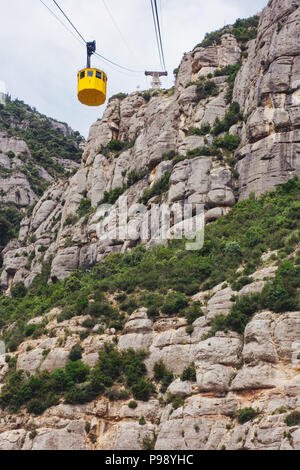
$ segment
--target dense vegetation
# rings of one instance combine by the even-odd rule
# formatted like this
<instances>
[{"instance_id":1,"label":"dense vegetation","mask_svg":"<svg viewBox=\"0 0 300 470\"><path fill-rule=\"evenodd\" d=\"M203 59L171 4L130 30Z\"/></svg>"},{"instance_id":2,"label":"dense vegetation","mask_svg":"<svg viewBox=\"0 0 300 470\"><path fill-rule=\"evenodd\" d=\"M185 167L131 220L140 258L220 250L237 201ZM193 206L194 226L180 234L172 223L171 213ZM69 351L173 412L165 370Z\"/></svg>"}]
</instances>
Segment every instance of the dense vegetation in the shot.
<instances>
[{"instance_id":1,"label":"dense vegetation","mask_svg":"<svg viewBox=\"0 0 300 470\"><path fill-rule=\"evenodd\" d=\"M39 113L33 108L19 100L11 100L8 96L6 106L0 105L0 131L3 130L9 136L19 137L27 143L31 156L25 151L17 155L11 151L7 152L8 157L13 160L16 157L24 163L23 168L17 169L24 174L29 182L31 188L36 195L41 196L49 185L49 182L42 178L40 171L37 167L42 167L53 177L65 175L65 169L53 159L60 158L72 160L79 163L81 160L82 151L79 145L84 140L78 132L71 132L65 123L60 123ZM9 240L17 236L19 228L19 224L22 217L17 206L11 203L1 203L0 210L0 248L7 244ZM0 166L0 175L5 178L13 174L16 170ZM66 136L57 126L65 126L66 132ZM5 195L2 190L0 197Z\"/></svg>"},{"instance_id":2,"label":"dense vegetation","mask_svg":"<svg viewBox=\"0 0 300 470\"><path fill-rule=\"evenodd\" d=\"M112 138L108 143L106 146L101 146L98 151L98 152L107 157L111 156L112 155L116 158L124 151L129 149L133 147L135 142L135 140L129 141L128 142L117 140L119 139Z\"/></svg>"},{"instance_id":3,"label":"dense vegetation","mask_svg":"<svg viewBox=\"0 0 300 470\"><path fill-rule=\"evenodd\" d=\"M53 284L48 284L50 265L45 265L42 274L38 276L25 296L13 298L0 297L0 318L2 326L16 320L18 326L7 335L13 339L22 324L30 318L41 314L58 305L62 306L67 317L82 313L89 313L95 318L101 317L108 322L117 319L123 320L122 312L131 313L139 304L155 310L159 309L168 314L185 314L188 307L188 297L200 290L205 290L223 282L236 283L241 286L245 284L245 279L262 264L261 254L269 249L279 250L278 261L281 265L274 281L265 287L265 305L277 311L287 307L283 300L287 295L292 304L296 298L296 286L299 275L299 254L294 261L286 259L299 241L300 183L296 178L257 199L253 197L238 203L229 214L206 227L204 247L199 251L186 251L184 240L170 240L167 246L157 246L150 250L139 246L124 254L113 254L107 257L103 264L95 266L90 273L78 271L64 281ZM113 308L105 298L105 291L117 295L119 309ZM245 266L243 270L237 273L237 268L241 265ZM281 299L282 303L276 303L277 296ZM92 304L88 303L90 299L97 300ZM170 288L174 293L166 295Z\"/></svg>"},{"instance_id":4,"label":"dense vegetation","mask_svg":"<svg viewBox=\"0 0 300 470\"><path fill-rule=\"evenodd\" d=\"M20 222L22 218L21 214L13 203L0 203L0 252L2 248L3 249L10 239L15 238L18 234Z\"/></svg>"},{"instance_id":5,"label":"dense vegetation","mask_svg":"<svg viewBox=\"0 0 300 470\"><path fill-rule=\"evenodd\" d=\"M168 191L169 187L170 174L171 173L167 172L165 174L148 189L145 189L139 201L140 202L144 204L146 204L151 198L155 196L159 196L165 192Z\"/></svg>"},{"instance_id":6,"label":"dense vegetation","mask_svg":"<svg viewBox=\"0 0 300 470\"><path fill-rule=\"evenodd\" d=\"M226 26L219 30L209 33L207 33L203 41L195 47L201 46L204 47L221 44L221 39L223 35L229 33L235 36L238 42L243 44L252 39L256 38L257 34L257 29L259 21L259 16L255 16L245 19L238 19L232 26Z\"/></svg>"},{"instance_id":7,"label":"dense vegetation","mask_svg":"<svg viewBox=\"0 0 300 470\"><path fill-rule=\"evenodd\" d=\"M108 204L114 204L121 195L131 186L142 179L147 175L148 171L149 170L145 168L145 169L138 171L135 169L131 170L126 176L126 181L123 185L122 187L117 187L113 189L110 191L104 191L104 194L102 199L99 203L99 205L107 203Z\"/></svg>"},{"instance_id":8,"label":"dense vegetation","mask_svg":"<svg viewBox=\"0 0 300 470\"><path fill-rule=\"evenodd\" d=\"M44 167L48 172L54 176L63 173L63 168L58 165L53 161L53 157L68 159L80 163L81 159L82 151L79 146L83 139L78 132L70 132L65 135L62 131L55 126L56 121L45 116L39 113L34 109L19 100L12 100L8 99L6 106L0 106L0 129L5 129L10 136L17 136L23 139L27 144L32 155L34 162Z\"/></svg>"},{"instance_id":9,"label":"dense vegetation","mask_svg":"<svg viewBox=\"0 0 300 470\"><path fill-rule=\"evenodd\" d=\"M278 255L273 254L271 260L280 266L274 279L267 282L262 293L237 298L231 312L227 317L220 315L213 320L210 336L219 330L231 330L241 333L254 314L263 309L270 309L278 313L297 309L300 283L300 253L297 249L300 231L300 181L294 178L285 184L257 199L253 196L237 204L229 214L206 227L204 247L198 251L186 251L184 240L170 240L167 246L157 246L149 250L139 246L124 254L113 254L107 257L103 264L95 266L90 272L78 271L65 280L54 284L48 284L50 264L44 266L42 274L37 277L28 291L21 283L15 286L12 292L13 298L0 297L0 327L14 323L14 327L5 331L3 338L9 351L14 351L25 338L37 338L47 331L47 317L39 324L27 326L28 319L42 315L57 305L63 309L57 321L62 321L78 315L89 315L82 325L86 330L80 334L81 341L90 334L101 333L106 326L121 332L129 314L140 306L148 307L148 316L155 318L161 314L170 316L177 315L186 317L189 329L188 334L192 334L194 321L203 314L200 303L191 302L190 296L201 290L207 290L220 283L229 284L237 290L252 280L248 276L263 264L261 255L268 250L278 250ZM13 365L1 398L2 405L11 407L24 405L38 412L61 397L70 402L84 402L99 393L106 393L113 400L119 393L139 399L147 399L153 392L144 375L143 356L137 356L133 353L119 353L110 345L100 353L100 361L93 370L89 370L80 360L80 350L74 351L65 369L51 374L43 373L42 386L40 374L25 383L24 375L15 372ZM154 370L155 380L160 382L162 391L166 389L173 373L159 363ZM192 381L196 375L192 365L183 374ZM138 375L132 381L127 374L130 363ZM178 397L170 396L169 401L174 407L180 406ZM32 399L42 397L45 403L29 403ZM248 410L240 420L252 419ZM96 323L102 325L97 332L91 333ZM103 364L110 364L106 370ZM60 385L53 385L57 379Z\"/></svg>"},{"instance_id":10,"label":"dense vegetation","mask_svg":"<svg viewBox=\"0 0 300 470\"><path fill-rule=\"evenodd\" d=\"M111 343L106 343L103 351L99 351L99 359L94 368L92 369L82 362L80 353L74 358L71 351L69 360L64 368L57 369L51 373L45 371L37 374L28 379L23 371L15 371L13 361L9 361L10 369L7 382L3 388L0 397L0 406L11 412L16 412L23 404L30 413L39 414L43 413L46 408L58 404L60 398L64 396L66 403L83 403L91 400L101 393L105 392L109 399L127 399L131 393L137 400L149 400L150 393L154 391L153 386L146 376L146 368L143 361L145 354L131 350L118 352ZM111 387L116 383L123 386L123 390Z\"/></svg>"}]
</instances>

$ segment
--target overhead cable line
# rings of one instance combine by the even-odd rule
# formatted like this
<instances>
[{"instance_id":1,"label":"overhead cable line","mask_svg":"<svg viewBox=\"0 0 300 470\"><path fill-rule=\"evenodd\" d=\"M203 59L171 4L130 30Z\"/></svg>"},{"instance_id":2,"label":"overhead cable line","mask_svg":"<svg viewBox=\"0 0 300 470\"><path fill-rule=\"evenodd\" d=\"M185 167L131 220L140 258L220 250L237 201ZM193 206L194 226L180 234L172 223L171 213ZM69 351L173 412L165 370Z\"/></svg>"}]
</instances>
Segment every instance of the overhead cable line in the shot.
<instances>
[{"instance_id":1,"label":"overhead cable line","mask_svg":"<svg viewBox=\"0 0 300 470\"><path fill-rule=\"evenodd\" d=\"M165 71L166 69L165 60L163 47L161 31L159 17L157 5L157 0L154 0L155 9L157 22L159 36L159 40L160 44L161 52L164 68Z\"/></svg>"},{"instance_id":2,"label":"overhead cable line","mask_svg":"<svg viewBox=\"0 0 300 470\"><path fill-rule=\"evenodd\" d=\"M85 43L87 42L83 37L76 27L74 25L72 22L65 13L59 5L56 0L53 0L54 3L64 16L70 24L80 37Z\"/></svg>"},{"instance_id":3,"label":"overhead cable line","mask_svg":"<svg viewBox=\"0 0 300 470\"><path fill-rule=\"evenodd\" d=\"M85 43L75 35L75 33L69 29L66 25L50 8L43 0L39 0L56 19L71 35L72 33L72 35L80 44L85 45Z\"/></svg>"},{"instance_id":4,"label":"overhead cable line","mask_svg":"<svg viewBox=\"0 0 300 470\"><path fill-rule=\"evenodd\" d=\"M151 6L154 25L157 44L160 62L162 70L166 71L165 59L164 54L160 24L158 11L157 4L157 0L151 0Z\"/></svg>"},{"instance_id":5,"label":"overhead cable line","mask_svg":"<svg viewBox=\"0 0 300 470\"><path fill-rule=\"evenodd\" d=\"M128 71L132 73L141 74L139 73L144 73L143 71L139 70L134 70L120 65L114 62L109 59L105 58L105 57L98 53L95 53L94 55L109 63L118 67L126 71Z\"/></svg>"},{"instance_id":6,"label":"overhead cable line","mask_svg":"<svg viewBox=\"0 0 300 470\"><path fill-rule=\"evenodd\" d=\"M164 68L163 63L162 57L159 40L157 24L154 10L153 1L154 0L151 0L151 6L153 19L155 31L156 39L158 48L159 58L162 70Z\"/></svg>"},{"instance_id":7,"label":"overhead cable line","mask_svg":"<svg viewBox=\"0 0 300 470\"><path fill-rule=\"evenodd\" d=\"M129 45L124 35L119 27L117 22L114 17L111 11L105 1L106 0L102 0L102 2L110 18L118 32L124 43L130 53L131 54L135 55L134 52Z\"/></svg>"},{"instance_id":8,"label":"overhead cable line","mask_svg":"<svg viewBox=\"0 0 300 470\"><path fill-rule=\"evenodd\" d=\"M161 29L160 26L159 17L157 5L157 0L154 0L155 12L156 19L157 23L157 27L158 31L159 41L161 53L164 70L166 70L164 54L163 46L162 41Z\"/></svg>"},{"instance_id":9,"label":"overhead cable line","mask_svg":"<svg viewBox=\"0 0 300 470\"><path fill-rule=\"evenodd\" d=\"M143 71L137 70L135 70L122 66L115 62L108 59L102 55L98 53L93 54L99 58L115 66L132 73L143 73ZM76 32L81 39L87 44L87 42L82 35L75 26L57 2L56 0L53 0L54 3L64 16L72 27Z\"/></svg>"}]
</instances>

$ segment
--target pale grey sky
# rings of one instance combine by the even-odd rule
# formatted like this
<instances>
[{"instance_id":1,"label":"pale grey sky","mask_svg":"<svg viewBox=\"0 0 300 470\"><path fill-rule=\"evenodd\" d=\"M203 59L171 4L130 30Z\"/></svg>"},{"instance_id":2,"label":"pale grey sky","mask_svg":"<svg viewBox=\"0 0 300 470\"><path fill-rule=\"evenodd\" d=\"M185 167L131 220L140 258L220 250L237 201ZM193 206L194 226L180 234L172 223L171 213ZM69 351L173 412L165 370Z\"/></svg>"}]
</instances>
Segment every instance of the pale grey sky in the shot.
<instances>
[{"instance_id":1,"label":"pale grey sky","mask_svg":"<svg viewBox=\"0 0 300 470\"><path fill-rule=\"evenodd\" d=\"M76 76L79 69L86 65L86 48L76 40L73 35L66 31L39 0L11 0L7 2L1 1L0 54L0 80L4 80L8 92L14 98L18 98L35 107L41 112L69 124L87 137L90 125L102 114L105 107L93 108L86 107L77 102L76 89ZM97 52L122 65L136 70L155 69L160 68L152 18L150 0L57 0L86 40L97 40ZM267 5L267 0L158 0L167 68L170 76L162 81L165 89L173 85L173 69L178 66L184 52L190 51L195 45L201 41L206 33L233 22L238 18L248 17L262 10ZM150 85L150 80L143 75L120 71L116 68L92 58L93 65L104 69L108 75L108 97L119 92L131 92L139 88L144 89ZM43 0L64 22L65 20L57 9L52 0ZM113 21L104 4L108 5Z\"/></svg>"}]
</instances>

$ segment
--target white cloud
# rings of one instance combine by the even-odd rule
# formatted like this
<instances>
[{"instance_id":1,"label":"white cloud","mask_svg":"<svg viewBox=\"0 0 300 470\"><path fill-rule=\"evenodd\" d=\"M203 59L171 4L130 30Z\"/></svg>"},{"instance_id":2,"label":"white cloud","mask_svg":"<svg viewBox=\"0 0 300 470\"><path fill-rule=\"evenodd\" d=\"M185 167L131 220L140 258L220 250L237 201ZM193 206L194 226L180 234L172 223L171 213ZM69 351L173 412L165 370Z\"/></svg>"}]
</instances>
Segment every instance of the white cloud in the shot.
<instances>
[{"instance_id":1,"label":"white cloud","mask_svg":"<svg viewBox=\"0 0 300 470\"><path fill-rule=\"evenodd\" d=\"M87 135L89 127L102 114L104 106L97 109L85 107L77 101L76 90L76 72L85 65L86 59L85 47L80 45L70 33L66 31L38 0L12 0L1 7L0 50L0 79L5 80L8 92L13 96L23 100L43 113L69 123L72 127ZM159 68L159 63L149 0L105 0L126 41L125 42L109 16L101 0L57 0L87 41L96 39L98 52L108 58L127 67L140 70ZM169 77L162 82L165 88L173 85L173 69L178 66L183 53L190 50L201 41L206 33L233 22L239 17L248 17L260 11L266 4L268 0L211 0L207 1L191 0L159 0L166 61ZM150 85L150 81L142 74L131 74L93 59L93 63L106 71L109 77L108 96L120 92L130 92L136 90L138 86L143 90ZM43 0L56 14L60 14L51 0Z\"/></svg>"}]
</instances>

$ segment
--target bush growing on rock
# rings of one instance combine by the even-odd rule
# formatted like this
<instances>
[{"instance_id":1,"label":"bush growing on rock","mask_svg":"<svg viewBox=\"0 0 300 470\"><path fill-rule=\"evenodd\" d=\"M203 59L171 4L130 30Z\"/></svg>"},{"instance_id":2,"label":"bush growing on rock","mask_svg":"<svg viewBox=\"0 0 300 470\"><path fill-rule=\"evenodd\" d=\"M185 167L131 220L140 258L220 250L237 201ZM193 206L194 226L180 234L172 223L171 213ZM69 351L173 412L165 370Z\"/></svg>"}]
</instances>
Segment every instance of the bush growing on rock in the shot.
<instances>
[{"instance_id":1,"label":"bush growing on rock","mask_svg":"<svg viewBox=\"0 0 300 470\"><path fill-rule=\"evenodd\" d=\"M234 291L238 291L242 289L244 286L249 284L253 282L253 279L245 276L241 276L241 277L231 284L232 288Z\"/></svg>"},{"instance_id":2,"label":"bush growing on rock","mask_svg":"<svg viewBox=\"0 0 300 470\"><path fill-rule=\"evenodd\" d=\"M182 396L178 395L173 395L170 393L168 393L167 398L167 403L171 403L173 407L173 411L174 410L180 407L184 406L184 399Z\"/></svg>"},{"instance_id":3,"label":"bush growing on rock","mask_svg":"<svg viewBox=\"0 0 300 470\"><path fill-rule=\"evenodd\" d=\"M152 197L161 195L165 192L168 191L169 187L170 172L166 172L158 181L154 183L150 189L145 189L139 201L140 202L144 204L148 204L147 203Z\"/></svg>"},{"instance_id":4,"label":"bush growing on rock","mask_svg":"<svg viewBox=\"0 0 300 470\"><path fill-rule=\"evenodd\" d=\"M149 400L151 393L155 392L154 391L154 388L152 383L147 379L141 378L143 379L138 380L135 384L133 384L131 388L134 398L138 400L147 401Z\"/></svg>"},{"instance_id":5,"label":"bush growing on rock","mask_svg":"<svg viewBox=\"0 0 300 470\"><path fill-rule=\"evenodd\" d=\"M159 382L161 382L161 392L164 393L172 381L174 377L173 373L170 371L166 369L165 365L161 359L154 364L153 370L154 374L154 379Z\"/></svg>"},{"instance_id":6,"label":"bush growing on rock","mask_svg":"<svg viewBox=\"0 0 300 470\"><path fill-rule=\"evenodd\" d=\"M80 203L79 207L77 211L78 215L80 218L87 215L91 212L92 208L91 204L91 200L89 199L82 198L80 202Z\"/></svg>"},{"instance_id":7,"label":"bush growing on rock","mask_svg":"<svg viewBox=\"0 0 300 470\"><path fill-rule=\"evenodd\" d=\"M71 350L69 356L69 360L72 361L76 361L81 359L82 355L83 349L80 345L81 344L76 344Z\"/></svg>"},{"instance_id":8,"label":"bush growing on rock","mask_svg":"<svg viewBox=\"0 0 300 470\"><path fill-rule=\"evenodd\" d=\"M241 140L239 136L238 135L234 135L227 133L224 137L220 138L215 138L213 141L213 145L214 145L219 148L223 148L228 150L231 151L235 150L239 145Z\"/></svg>"},{"instance_id":9,"label":"bush growing on rock","mask_svg":"<svg viewBox=\"0 0 300 470\"><path fill-rule=\"evenodd\" d=\"M146 377L146 368L143 361L147 355L143 352L136 352L131 349L120 352L116 350L113 344L106 344L104 350L99 351L99 359L95 366L92 370L80 360L69 360L64 369L57 369L51 373L45 371L34 375L27 379L23 371L11 372L6 383L2 389L0 396L0 406L14 412L18 411L24 405L30 413L41 414L45 409L58 403L59 399L63 396L68 404L84 403L90 401L106 391L109 398L116 399L124 398L128 398L127 390L114 392L114 385L123 383L128 386L135 399L146 401L154 391L153 385ZM78 357L78 353L74 357Z\"/></svg>"},{"instance_id":10,"label":"bush growing on rock","mask_svg":"<svg viewBox=\"0 0 300 470\"><path fill-rule=\"evenodd\" d=\"M219 92L219 90L217 84L212 80L208 79L206 80L199 80L196 84L196 93L198 101L199 101L206 98L210 96L217 96Z\"/></svg>"},{"instance_id":11,"label":"bush growing on rock","mask_svg":"<svg viewBox=\"0 0 300 470\"><path fill-rule=\"evenodd\" d=\"M252 408L250 407L245 407L247 408L240 409L237 413L237 417L238 421L240 424L244 424L244 423L254 419L258 414L258 412Z\"/></svg>"},{"instance_id":12,"label":"bush growing on rock","mask_svg":"<svg viewBox=\"0 0 300 470\"><path fill-rule=\"evenodd\" d=\"M76 383L80 383L84 382L87 377L89 373L89 367L80 360L75 360L77 361L69 361L66 366L66 374Z\"/></svg>"},{"instance_id":13,"label":"bush growing on rock","mask_svg":"<svg viewBox=\"0 0 300 470\"><path fill-rule=\"evenodd\" d=\"M275 278L273 282L266 285L263 290L262 295L262 301L264 306L276 312L282 312L296 309L298 304L297 295L297 290L300 286L300 269L290 261L287 260L280 264L275 276Z\"/></svg>"},{"instance_id":14,"label":"bush growing on rock","mask_svg":"<svg viewBox=\"0 0 300 470\"><path fill-rule=\"evenodd\" d=\"M23 282L19 282L11 287L11 296L15 298L21 298L25 296L27 292L27 290Z\"/></svg>"},{"instance_id":15,"label":"bush growing on rock","mask_svg":"<svg viewBox=\"0 0 300 470\"><path fill-rule=\"evenodd\" d=\"M237 102L233 102L230 106L228 111L226 112L225 117L221 120L217 117L215 120L212 130L212 133L216 136L222 133L223 132L228 132L231 127L235 124L242 120L243 116L241 112L240 111L240 107L238 103Z\"/></svg>"},{"instance_id":16,"label":"bush growing on rock","mask_svg":"<svg viewBox=\"0 0 300 470\"><path fill-rule=\"evenodd\" d=\"M192 305L185 309L185 316L188 323L188 324L192 324L196 319L204 315L202 310L201 307L201 303L199 302L193 302Z\"/></svg>"},{"instance_id":17,"label":"bush growing on rock","mask_svg":"<svg viewBox=\"0 0 300 470\"><path fill-rule=\"evenodd\" d=\"M128 403L128 407L132 409L134 409L138 406L136 401L132 400Z\"/></svg>"},{"instance_id":18,"label":"bush growing on rock","mask_svg":"<svg viewBox=\"0 0 300 470\"><path fill-rule=\"evenodd\" d=\"M239 42L244 43L250 40L250 39L254 39L257 35L257 29L259 21L259 15L254 16L246 19L239 19L235 22L230 30L230 33L234 35ZM229 32L228 26L226 26L218 30L207 34L206 33L204 40L199 44L195 47L207 47L213 45L220 45L222 36Z\"/></svg>"},{"instance_id":19,"label":"bush growing on rock","mask_svg":"<svg viewBox=\"0 0 300 470\"><path fill-rule=\"evenodd\" d=\"M200 126L200 128L197 128L193 127L189 129L188 134L189 135L199 135L204 136L210 133L211 129L211 125L209 123L205 123Z\"/></svg>"},{"instance_id":20,"label":"bush growing on rock","mask_svg":"<svg viewBox=\"0 0 300 470\"><path fill-rule=\"evenodd\" d=\"M195 382L196 380L196 371L194 363L192 363L187 367L186 367L181 375L181 380L184 381L191 381Z\"/></svg>"},{"instance_id":21,"label":"bush growing on rock","mask_svg":"<svg viewBox=\"0 0 300 470\"><path fill-rule=\"evenodd\" d=\"M12 238L16 238L18 234L19 230L20 223L23 217L23 216L17 209L14 204L10 203L5 203L1 202L0 205L0 249L4 247Z\"/></svg>"},{"instance_id":22,"label":"bush growing on rock","mask_svg":"<svg viewBox=\"0 0 300 470\"><path fill-rule=\"evenodd\" d=\"M162 312L168 315L174 315L178 313L184 309L188 304L188 299L186 298L181 294L169 293L162 307Z\"/></svg>"},{"instance_id":23,"label":"bush growing on rock","mask_svg":"<svg viewBox=\"0 0 300 470\"><path fill-rule=\"evenodd\" d=\"M286 424L290 427L293 426L297 426L300 422L300 412L298 411L294 411L292 412L286 416L285 420L284 420Z\"/></svg>"}]
</instances>

